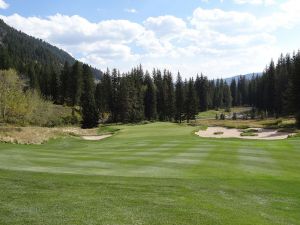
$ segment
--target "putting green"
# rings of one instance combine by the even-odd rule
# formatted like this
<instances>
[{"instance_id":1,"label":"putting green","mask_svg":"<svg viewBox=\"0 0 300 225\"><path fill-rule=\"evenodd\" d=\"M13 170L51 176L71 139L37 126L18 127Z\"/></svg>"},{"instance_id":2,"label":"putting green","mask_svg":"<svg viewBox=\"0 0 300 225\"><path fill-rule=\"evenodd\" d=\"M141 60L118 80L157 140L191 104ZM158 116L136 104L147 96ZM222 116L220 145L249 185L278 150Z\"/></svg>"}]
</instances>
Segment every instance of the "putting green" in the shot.
<instances>
[{"instance_id":1,"label":"putting green","mask_svg":"<svg viewBox=\"0 0 300 225\"><path fill-rule=\"evenodd\" d=\"M300 224L300 138L294 138L286 140L268 141L229 139L204 139L193 134L195 128L168 123L155 123L146 125L118 126L121 130L115 136L99 141L88 141L72 138L53 140L44 145L24 145L0 144L0 224L8 225L13 224L47 225L66 224L112 224L159 224L163 225L172 224L231 224Z\"/></svg>"}]
</instances>

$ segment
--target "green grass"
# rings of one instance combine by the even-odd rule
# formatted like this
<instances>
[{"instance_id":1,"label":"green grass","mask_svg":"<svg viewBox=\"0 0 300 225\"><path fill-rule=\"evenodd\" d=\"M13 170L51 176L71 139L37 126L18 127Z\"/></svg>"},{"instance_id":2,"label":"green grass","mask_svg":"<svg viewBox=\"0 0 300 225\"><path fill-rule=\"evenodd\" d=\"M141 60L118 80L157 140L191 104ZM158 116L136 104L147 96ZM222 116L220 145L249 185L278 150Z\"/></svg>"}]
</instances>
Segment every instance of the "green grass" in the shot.
<instances>
[{"instance_id":1,"label":"green grass","mask_svg":"<svg viewBox=\"0 0 300 225\"><path fill-rule=\"evenodd\" d=\"M260 132L256 129L250 129L252 128L244 130L243 131L240 135L240 136L244 137L251 136L249 137L253 136L251 137L255 136L258 136L258 132Z\"/></svg>"},{"instance_id":2,"label":"green grass","mask_svg":"<svg viewBox=\"0 0 300 225\"><path fill-rule=\"evenodd\" d=\"M110 134L114 134L120 130L118 127L106 125L101 125L99 128L97 133L100 135Z\"/></svg>"},{"instance_id":3,"label":"green grass","mask_svg":"<svg viewBox=\"0 0 300 225\"><path fill-rule=\"evenodd\" d=\"M112 137L99 142L93 141L84 141L77 138L68 138L53 140L44 145L26 145L0 144L0 225L94 225L98 224L117 225L149 224L154 225L186 225L202 224L213 225L276 224L281 225L300 224L300 137L277 141L267 141L228 139L210 139L200 138L193 134L195 127L165 123L155 123L146 125L130 126L113 126L121 130Z\"/></svg>"},{"instance_id":4,"label":"green grass","mask_svg":"<svg viewBox=\"0 0 300 225\"><path fill-rule=\"evenodd\" d=\"M253 132L244 132L239 135L243 137L248 137L246 136L250 137L253 136L251 137L256 136L258 136L258 134Z\"/></svg>"}]
</instances>

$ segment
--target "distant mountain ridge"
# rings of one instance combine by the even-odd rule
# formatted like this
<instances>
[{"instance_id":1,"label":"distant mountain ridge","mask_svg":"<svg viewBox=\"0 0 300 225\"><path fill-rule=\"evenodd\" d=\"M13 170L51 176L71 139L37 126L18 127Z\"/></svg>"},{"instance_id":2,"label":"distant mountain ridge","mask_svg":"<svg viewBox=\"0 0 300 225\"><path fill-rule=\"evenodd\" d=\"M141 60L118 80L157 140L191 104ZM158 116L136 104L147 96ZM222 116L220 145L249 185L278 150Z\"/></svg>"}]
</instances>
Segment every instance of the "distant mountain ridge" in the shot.
<instances>
[{"instance_id":1,"label":"distant mountain ridge","mask_svg":"<svg viewBox=\"0 0 300 225\"><path fill-rule=\"evenodd\" d=\"M244 77L248 80L250 80L254 74L254 76L262 76L262 72L255 72L257 73L252 73L241 75L237 75L227 78L223 79L229 84L233 81L232 80L236 79L234 80L238 81L239 77L243 76Z\"/></svg>"}]
</instances>

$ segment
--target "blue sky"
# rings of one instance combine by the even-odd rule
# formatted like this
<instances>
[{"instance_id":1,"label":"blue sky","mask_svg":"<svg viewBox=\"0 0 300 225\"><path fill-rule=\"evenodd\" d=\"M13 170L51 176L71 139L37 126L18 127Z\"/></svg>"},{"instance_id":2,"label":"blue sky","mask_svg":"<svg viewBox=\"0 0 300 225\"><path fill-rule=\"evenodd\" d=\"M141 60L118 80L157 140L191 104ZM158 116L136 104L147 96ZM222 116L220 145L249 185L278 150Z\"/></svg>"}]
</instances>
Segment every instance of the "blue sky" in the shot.
<instances>
[{"instance_id":1,"label":"blue sky","mask_svg":"<svg viewBox=\"0 0 300 225\"><path fill-rule=\"evenodd\" d=\"M300 5L298 0L184 0L112 0L108 1L86 0L0 0L0 17L10 25L24 32L47 41L67 51L75 57L101 69L116 67L125 72L134 66L141 63L145 68L150 70L154 67L167 68L175 72L180 70L184 77L192 76L202 72L211 78L222 77L253 72L262 71L271 58L276 59L281 52L286 53L299 49L300 25Z\"/></svg>"}]
</instances>

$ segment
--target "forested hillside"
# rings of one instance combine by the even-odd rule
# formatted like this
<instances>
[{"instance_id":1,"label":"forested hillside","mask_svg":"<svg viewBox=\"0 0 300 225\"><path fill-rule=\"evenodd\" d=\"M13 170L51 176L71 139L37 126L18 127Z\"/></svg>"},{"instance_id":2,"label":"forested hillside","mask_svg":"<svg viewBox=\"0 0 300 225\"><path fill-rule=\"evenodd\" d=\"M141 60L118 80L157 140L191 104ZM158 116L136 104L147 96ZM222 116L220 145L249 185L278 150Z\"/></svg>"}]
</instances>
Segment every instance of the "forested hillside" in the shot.
<instances>
[{"instance_id":1,"label":"forested hillside","mask_svg":"<svg viewBox=\"0 0 300 225\"><path fill-rule=\"evenodd\" d=\"M35 89L40 88L41 92L46 96L54 96L50 89L53 89L50 84L54 82L55 77L59 76L59 74L65 62L73 64L76 60L66 52L42 40L30 36L9 26L2 20L0 20L0 69L6 69L13 68L15 69L26 78L27 76L31 81L30 86ZM94 68L91 68L96 79L100 79L102 72Z\"/></svg>"}]
</instances>

